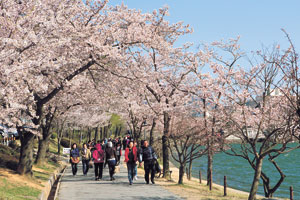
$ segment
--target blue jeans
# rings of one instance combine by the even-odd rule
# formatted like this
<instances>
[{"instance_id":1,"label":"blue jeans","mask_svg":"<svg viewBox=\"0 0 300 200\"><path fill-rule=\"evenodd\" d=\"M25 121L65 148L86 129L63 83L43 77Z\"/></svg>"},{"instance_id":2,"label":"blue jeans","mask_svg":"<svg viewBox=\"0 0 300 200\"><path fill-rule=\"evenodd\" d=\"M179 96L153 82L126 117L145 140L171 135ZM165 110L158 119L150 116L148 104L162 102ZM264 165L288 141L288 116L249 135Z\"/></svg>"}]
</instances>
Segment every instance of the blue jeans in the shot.
<instances>
[{"instance_id":1,"label":"blue jeans","mask_svg":"<svg viewBox=\"0 0 300 200\"><path fill-rule=\"evenodd\" d=\"M89 169L89 160L82 160L82 164L83 174L86 175Z\"/></svg>"},{"instance_id":2,"label":"blue jeans","mask_svg":"<svg viewBox=\"0 0 300 200\"><path fill-rule=\"evenodd\" d=\"M115 170L116 160L108 160L109 172L111 178L112 178L115 172Z\"/></svg>"},{"instance_id":3,"label":"blue jeans","mask_svg":"<svg viewBox=\"0 0 300 200\"><path fill-rule=\"evenodd\" d=\"M128 176L129 183L132 183L133 178L135 175L135 169L137 165L134 163L127 162Z\"/></svg>"},{"instance_id":4,"label":"blue jeans","mask_svg":"<svg viewBox=\"0 0 300 200\"><path fill-rule=\"evenodd\" d=\"M71 163L72 169L73 176L74 175L76 175L77 171L77 163Z\"/></svg>"}]
</instances>

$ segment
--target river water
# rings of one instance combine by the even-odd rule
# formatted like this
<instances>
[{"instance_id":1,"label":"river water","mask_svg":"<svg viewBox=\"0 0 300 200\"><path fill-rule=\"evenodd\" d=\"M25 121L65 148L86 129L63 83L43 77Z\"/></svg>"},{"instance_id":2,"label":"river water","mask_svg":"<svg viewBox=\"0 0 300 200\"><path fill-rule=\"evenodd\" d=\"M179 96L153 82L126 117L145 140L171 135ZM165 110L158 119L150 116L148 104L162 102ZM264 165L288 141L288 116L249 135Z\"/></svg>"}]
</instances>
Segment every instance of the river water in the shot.
<instances>
[{"instance_id":1,"label":"river water","mask_svg":"<svg viewBox=\"0 0 300 200\"><path fill-rule=\"evenodd\" d=\"M227 183L229 187L248 192L250 191L253 178L254 174L254 170L250 167L247 161L242 158L228 155L224 153L217 153L214 155L213 166L213 182L218 184L223 185L224 176L227 175ZM297 149L286 154L281 155L275 159L282 170L286 177L284 181L276 192L274 196L279 197L285 198L289 198L289 187L293 185L294 191L294 199L300 199L300 149ZM199 178L199 168L201 171L203 179L206 179L207 158L208 157L204 156L199 159L195 160L193 163L192 173L193 177ZM263 165L263 170L270 177L271 183L271 187L277 183L273 180L279 180L280 177L279 174L272 164L265 158ZM258 194L264 195L262 181L259 187Z\"/></svg>"}]
</instances>

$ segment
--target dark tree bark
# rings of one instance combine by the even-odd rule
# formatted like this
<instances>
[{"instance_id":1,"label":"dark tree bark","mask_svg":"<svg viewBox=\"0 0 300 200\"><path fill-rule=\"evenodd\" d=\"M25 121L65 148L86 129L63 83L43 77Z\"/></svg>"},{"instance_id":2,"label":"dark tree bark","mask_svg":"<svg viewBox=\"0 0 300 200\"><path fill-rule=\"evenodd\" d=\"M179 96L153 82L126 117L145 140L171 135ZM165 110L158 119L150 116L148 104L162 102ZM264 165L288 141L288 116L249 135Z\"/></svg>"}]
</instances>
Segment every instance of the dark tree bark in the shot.
<instances>
[{"instance_id":1,"label":"dark tree bark","mask_svg":"<svg viewBox=\"0 0 300 200\"><path fill-rule=\"evenodd\" d=\"M61 131L61 132L57 134L57 143L58 141L57 145L57 149L58 147L57 152L59 156L61 152L61 143L60 145L62 137L62 132L64 131Z\"/></svg>"},{"instance_id":2,"label":"dark tree bark","mask_svg":"<svg viewBox=\"0 0 300 200\"><path fill-rule=\"evenodd\" d=\"M94 137L95 141L97 141L99 140L98 131L98 125L95 129L95 139Z\"/></svg>"},{"instance_id":3,"label":"dark tree bark","mask_svg":"<svg viewBox=\"0 0 300 200\"><path fill-rule=\"evenodd\" d=\"M103 127L100 127L100 139L103 140L104 138L104 132Z\"/></svg>"},{"instance_id":4,"label":"dark tree bark","mask_svg":"<svg viewBox=\"0 0 300 200\"><path fill-rule=\"evenodd\" d=\"M169 173L169 157L168 142L168 138L170 122L171 118L167 112L164 112L164 128L162 140L163 159L163 177L165 178L169 178L170 174Z\"/></svg>"},{"instance_id":5,"label":"dark tree bark","mask_svg":"<svg viewBox=\"0 0 300 200\"><path fill-rule=\"evenodd\" d=\"M79 144L83 143L82 142L82 138L83 140L82 135L82 129L80 127L79 134L80 135L79 138L80 136L79 140Z\"/></svg>"},{"instance_id":6,"label":"dark tree bark","mask_svg":"<svg viewBox=\"0 0 300 200\"><path fill-rule=\"evenodd\" d=\"M91 141L92 135L91 130L88 126L88 141Z\"/></svg>"},{"instance_id":7,"label":"dark tree bark","mask_svg":"<svg viewBox=\"0 0 300 200\"><path fill-rule=\"evenodd\" d=\"M120 137L121 136L122 126L120 126L118 130L118 137Z\"/></svg>"},{"instance_id":8,"label":"dark tree bark","mask_svg":"<svg viewBox=\"0 0 300 200\"><path fill-rule=\"evenodd\" d=\"M18 133L20 136L21 145L20 156L18 165L17 170L18 173L22 175L27 175L32 176L33 172L32 174L33 153L34 141L34 134L33 134L30 132L23 130L20 129L22 128L18 128Z\"/></svg>"},{"instance_id":9,"label":"dark tree bark","mask_svg":"<svg viewBox=\"0 0 300 200\"><path fill-rule=\"evenodd\" d=\"M192 167L193 159L191 154L190 157L189 161L188 174L188 180L191 180L192 174ZM194 153L192 151L191 150L190 154Z\"/></svg>"},{"instance_id":10,"label":"dark tree bark","mask_svg":"<svg viewBox=\"0 0 300 200\"><path fill-rule=\"evenodd\" d=\"M262 169L263 159L261 158L260 158L256 159L255 169L256 168L253 181L250 192L248 199L249 200L254 200L256 199L256 195L258 188L260 178Z\"/></svg>"},{"instance_id":11,"label":"dark tree bark","mask_svg":"<svg viewBox=\"0 0 300 200\"><path fill-rule=\"evenodd\" d=\"M37 155L35 162L36 164L40 165L44 163L45 161L47 150L49 149L49 145L52 132L50 132L51 127L55 112L56 112L56 108L53 114L52 112L51 114L51 109L50 107L49 111L45 117L45 123L41 125L42 127L42 137L39 137L39 143Z\"/></svg>"},{"instance_id":12,"label":"dark tree bark","mask_svg":"<svg viewBox=\"0 0 300 200\"><path fill-rule=\"evenodd\" d=\"M114 131L115 138L116 137L118 137L118 131L119 127L117 125Z\"/></svg>"},{"instance_id":13,"label":"dark tree bark","mask_svg":"<svg viewBox=\"0 0 300 200\"><path fill-rule=\"evenodd\" d=\"M269 160L275 167L279 173L280 174L280 178L277 182L272 188L270 185L270 179L265 173L261 172L261 177L263 181L263 182L265 197L269 197L267 198L273 197L273 195L280 186L284 180L286 176L284 174L280 168L277 164L275 160L273 160L275 157L271 158L269 158Z\"/></svg>"},{"instance_id":14,"label":"dark tree bark","mask_svg":"<svg viewBox=\"0 0 300 200\"><path fill-rule=\"evenodd\" d=\"M153 145L154 139L153 135L156 124L156 118L154 118L152 122L152 124L150 132L150 140L149 138L150 141L149 142L151 147Z\"/></svg>"},{"instance_id":15,"label":"dark tree bark","mask_svg":"<svg viewBox=\"0 0 300 200\"><path fill-rule=\"evenodd\" d=\"M213 183L213 179L212 181L213 177L212 173L213 171L213 152L211 148L212 148L210 142L211 142L209 138L208 141L208 152L207 156L208 160L207 167L207 185L209 185Z\"/></svg>"},{"instance_id":16,"label":"dark tree bark","mask_svg":"<svg viewBox=\"0 0 300 200\"><path fill-rule=\"evenodd\" d=\"M178 184L183 184L183 179L185 171L185 168L186 164L184 163L182 163L179 168L179 177Z\"/></svg>"},{"instance_id":17,"label":"dark tree bark","mask_svg":"<svg viewBox=\"0 0 300 200\"><path fill-rule=\"evenodd\" d=\"M69 141L69 147L71 148L72 143L71 139L72 135L71 131L72 132L70 128L68 130L69 139L68 137Z\"/></svg>"},{"instance_id":18,"label":"dark tree bark","mask_svg":"<svg viewBox=\"0 0 300 200\"><path fill-rule=\"evenodd\" d=\"M72 141L74 139L75 133L76 131L73 127L72 134Z\"/></svg>"},{"instance_id":19,"label":"dark tree bark","mask_svg":"<svg viewBox=\"0 0 300 200\"><path fill-rule=\"evenodd\" d=\"M105 126L104 129L104 138L108 138L108 126Z\"/></svg>"}]
</instances>

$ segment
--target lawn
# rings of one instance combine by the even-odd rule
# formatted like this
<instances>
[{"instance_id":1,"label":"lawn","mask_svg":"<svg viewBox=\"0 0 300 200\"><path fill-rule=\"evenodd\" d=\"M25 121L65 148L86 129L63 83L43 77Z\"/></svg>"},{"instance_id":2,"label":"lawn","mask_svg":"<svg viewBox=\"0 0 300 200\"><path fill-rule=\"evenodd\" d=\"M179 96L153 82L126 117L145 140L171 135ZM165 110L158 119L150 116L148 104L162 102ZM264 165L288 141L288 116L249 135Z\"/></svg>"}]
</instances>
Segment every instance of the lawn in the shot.
<instances>
[{"instance_id":1,"label":"lawn","mask_svg":"<svg viewBox=\"0 0 300 200\"><path fill-rule=\"evenodd\" d=\"M45 184L53 173L60 165L60 164L50 159L43 165L38 166L33 164L33 177L22 176L16 173L15 170L18 162L19 152L18 154L19 147L13 148L8 147L0 144L0 199L10 199L14 200L29 199L37 199L43 189ZM56 140L51 140L49 148L51 154L57 153L57 144ZM35 147L38 146L36 141Z\"/></svg>"}]
</instances>

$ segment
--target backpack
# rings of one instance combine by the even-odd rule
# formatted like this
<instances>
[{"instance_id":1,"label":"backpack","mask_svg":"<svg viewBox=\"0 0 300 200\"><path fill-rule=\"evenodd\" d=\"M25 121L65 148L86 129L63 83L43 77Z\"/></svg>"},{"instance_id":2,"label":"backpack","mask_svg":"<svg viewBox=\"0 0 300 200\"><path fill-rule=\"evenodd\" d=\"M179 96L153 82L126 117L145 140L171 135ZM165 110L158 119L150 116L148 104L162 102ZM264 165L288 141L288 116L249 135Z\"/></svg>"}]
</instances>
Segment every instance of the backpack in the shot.
<instances>
[{"instance_id":1,"label":"backpack","mask_svg":"<svg viewBox=\"0 0 300 200\"><path fill-rule=\"evenodd\" d=\"M93 155L94 160L98 161L99 158L101 162L102 161L104 160L104 151L103 150L97 151L99 150L94 150Z\"/></svg>"}]
</instances>

